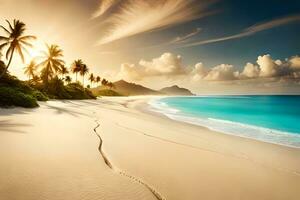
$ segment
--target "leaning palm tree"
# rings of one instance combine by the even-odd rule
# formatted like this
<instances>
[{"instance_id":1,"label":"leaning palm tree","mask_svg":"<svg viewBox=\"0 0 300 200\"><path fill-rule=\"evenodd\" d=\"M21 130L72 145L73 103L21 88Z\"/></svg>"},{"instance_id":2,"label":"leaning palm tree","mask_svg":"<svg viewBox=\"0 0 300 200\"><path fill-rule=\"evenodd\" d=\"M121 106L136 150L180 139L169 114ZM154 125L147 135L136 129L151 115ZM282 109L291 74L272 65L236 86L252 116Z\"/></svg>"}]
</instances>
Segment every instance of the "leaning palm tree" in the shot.
<instances>
[{"instance_id":1,"label":"leaning palm tree","mask_svg":"<svg viewBox=\"0 0 300 200\"><path fill-rule=\"evenodd\" d=\"M68 68L63 65L59 71L57 72L63 76L61 77L62 79L66 76L65 75L69 73L69 70L67 69Z\"/></svg>"},{"instance_id":2,"label":"leaning palm tree","mask_svg":"<svg viewBox=\"0 0 300 200\"><path fill-rule=\"evenodd\" d=\"M36 68L37 65L35 61L33 59L24 69L24 73L28 76L29 80L33 78L35 76Z\"/></svg>"},{"instance_id":3,"label":"leaning palm tree","mask_svg":"<svg viewBox=\"0 0 300 200\"><path fill-rule=\"evenodd\" d=\"M92 85L95 80L94 74L92 73L91 73L88 79L90 80L91 88L92 86Z\"/></svg>"},{"instance_id":4,"label":"leaning palm tree","mask_svg":"<svg viewBox=\"0 0 300 200\"><path fill-rule=\"evenodd\" d=\"M28 35L24 36L24 33L26 29L24 23L18 20L13 19L13 24L11 24L7 19L6 21L8 24L8 28L3 27L5 26L0 25L0 28L3 29L6 34L6 36L0 36L0 42L4 41L0 46L0 50L1 50L6 47L7 47L6 53L5 56L8 61L8 62L5 68L0 75L0 78L6 73L12 61L13 56L15 52L18 53L24 63L25 58L24 57L23 51L26 51L26 47L32 47L32 43L27 42L32 39L36 39L36 37L34 36Z\"/></svg>"},{"instance_id":5,"label":"leaning palm tree","mask_svg":"<svg viewBox=\"0 0 300 200\"><path fill-rule=\"evenodd\" d=\"M71 83L72 79L70 76L66 76L65 79L65 80L69 85Z\"/></svg>"},{"instance_id":6,"label":"leaning palm tree","mask_svg":"<svg viewBox=\"0 0 300 200\"><path fill-rule=\"evenodd\" d=\"M47 45L47 51L44 51L43 53L42 60L43 58L42 62L37 65L39 67L43 67L43 70L42 70L45 83L46 83L46 87L47 87L49 80L49 79L54 77L54 75L60 71L64 65L65 62L62 59L63 55L63 51L56 45L50 45L52 46Z\"/></svg>"},{"instance_id":7,"label":"leaning palm tree","mask_svg":"<svg viewBox=\"0 0 300 200\"><path fill-rule=\"evenodd\" d=\"M95 80L95 81L98 85L99 87L99 83L101 80L100 76L97 76Z\"/></svg>"},{"instance_id":8,"label":"leaning palm tree","mask_svg":"<svg viewBox=\"0 0 300 200\"><path fill-rule=\"evenodd\" d=\"M81 75L83 79L82 82L84 88L84 77L89 71L89 70L86 64L83 64L80 70L80 75Z\"/></svg>"},{"instance_id":9,"label":"leaning palm tree","mask_svg":"<svg viewBox=\"0 0 300 200\"><path fill-rule=\"evenodd\" d=\"M73 74L76 74L76 83L77 81L77 76L81 69L83 65L84 65L82 60L80 59L76 60L75 60L72 65L71 69Z\"/></svg>"}]
</instances>

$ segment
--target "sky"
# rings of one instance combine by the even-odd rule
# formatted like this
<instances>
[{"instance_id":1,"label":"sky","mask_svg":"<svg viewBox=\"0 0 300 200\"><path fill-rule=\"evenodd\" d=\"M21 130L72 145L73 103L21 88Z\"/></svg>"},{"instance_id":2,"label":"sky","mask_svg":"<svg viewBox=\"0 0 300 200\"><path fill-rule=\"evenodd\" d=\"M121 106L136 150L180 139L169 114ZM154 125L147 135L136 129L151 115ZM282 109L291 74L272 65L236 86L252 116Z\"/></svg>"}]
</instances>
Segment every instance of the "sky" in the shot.
<instances>
[{"instance_id":1,"label":"sky","mask_svg":"<svg viewBox=\"0 0 300 200\"><path fill-rule=\"evenodd\" d=\"M0 0L0 24L6 26L5 19L11 20L18 19L24 22L27 27L26 34L35 35L38 39L34 42L34 48L29 50L25 63L15 56L10 72L22 79L26 79L23 73L23 68L45 48L45 44L56 44L63 48L66 65L70 66L75 59L82 59L94 74L99 75L113 81L124 79L130 82L135 82L156 89L176 84L190 89L198 94L300 94L300 0L272 0L268 1L252 0L122 0Z\"/></svg>"}]
</instances>

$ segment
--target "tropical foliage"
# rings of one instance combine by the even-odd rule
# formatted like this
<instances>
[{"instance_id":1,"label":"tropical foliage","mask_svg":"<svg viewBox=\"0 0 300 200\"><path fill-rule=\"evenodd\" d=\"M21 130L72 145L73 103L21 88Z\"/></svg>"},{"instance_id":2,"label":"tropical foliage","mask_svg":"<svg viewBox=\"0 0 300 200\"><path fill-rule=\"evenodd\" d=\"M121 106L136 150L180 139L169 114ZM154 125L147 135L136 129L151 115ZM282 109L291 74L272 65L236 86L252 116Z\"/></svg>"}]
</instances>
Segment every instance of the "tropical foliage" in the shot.
<instances>
[{"instance_id":1,"label":"tropical foliage","mask_svg":"<svg viewBox=\"0 0 300 200\"><path fill-rule=\"evenodd\" d=\"M35 76L36 68L37 65L35 61L33 59L24 69L24 74L28 76L29 80L33 78Z\"/></svg>"},{"instance_id":2,"label":"tropical foliage","mask_svg":"<svg viewBox=\"0 0 300 200\"><path fill-rule=\"evenodd\" d=\"M80 74L82 77L82 83L84 87L84 77L87 73L88 75L89 70L86 64L83 64L80 69Z\"/></svg>"},{"instance_id":3,"label":"tropical foliage","mask_svg":"<svg viewBox=\"0 0 300 200\"><path fill-rule=\"evenodd\" d=\"M6 48L6 51L5 56L8 61L8 62L4 70L5 71L2 71L0 75L0 79L2 78L7 71L12 61L13 56L15 52L18 53L24 63L25 60L23 52L28 47L32 47L32 44L28 41L37 38L34 36L28 35L24 35L25 29L26 31L25 25L24 23L18 20L13 20L13 23L10 23L7 19L6 21L8 24L8 28L4 27L5 26L0 25L0 28L5 32L5 36L0 36L0 42L4 42L0 45L0 50Z\"/></svg>"},{"instance_id":4,"label":"tropical foliage","mask_svg":"<svg viewBox=\"0 0 300 200\"><path fill-rule=\"evenodd\" d=\"M4 36L0 35L0 57L2 54L7 64L0 60L0 106L9 106L14 105L18 106L31 107L38 106L37 101L46 100L49 98L68 99L90 99L95 97L89 89L84 88L84 82L87 75L89 74L88 80L90 81L90 86L92 87L94 83L98 86L102 85L111 89L114 87L112 83L105 79L102 79L93 73L89 73L89 67L80 59L75 60L68 69L63 58L63 50L57 45L46 45L46 50L41 52L41 55L30 61L24 68L24 74L28 77L28 81L21 81L9 74L8 69L12 62L14 55L18 54L23 62L25 62L24 52L27 52L27 48L34 48L30 41L37 38L35 36L25 35L26 25L22 22L18 20L13 20L13 22L6 20L7 24L7 27L0 25L0 29L4 32ZM81 83L78 82L78 74L83 77ZM75 82L72 82L72 78L70 72L75 75Z\"/></svg>"},{"instance_id":5,"label":"tropical foliage","mask_svg":"<svg viewBox=\"0 0 300 200\"><path fill-rule=\"evenodd\" d=\"M54 78L55 75L61 71L64 66L64 62L65 63L62 59L63 55L63 51L60 49L58 45L47 45L47 51L43 51L42 61L36 66L41 67L42 67L42 73L41 77L47 88L49 80L50 79Z\"/></svg>"},{"instance_id":6,"label":"tropical foliage","mask_svg":"<svg viewBox=\"0 0 300 200\"><path fill-rule=\"evenodd\" d=\"M0 106L13 106L11 105L26 107L34 107L38 106L37 101L44 101L48 100L48 99L47 95L32 87L30 85L23 81L21 81L15 77L7 73L6 72L2 78L1 77L0 84ZM4 71L6 67L4 63L0 60L0 73Z\"/></svg>"},{"instance_id":7,"label":"tropical foliage","mask_svg":"<svg viewBox=\"0 0 300 200\"><path fill-rule=\"evenodd\" d=\"M77 76L79 72L80 72L83 65L84 65L82 60L80 59L76 60L75 60L72 65L72 69L71 69L73 74L77 75L76 76L76 83L77 81Z\"/></svg>"}]
</instances>

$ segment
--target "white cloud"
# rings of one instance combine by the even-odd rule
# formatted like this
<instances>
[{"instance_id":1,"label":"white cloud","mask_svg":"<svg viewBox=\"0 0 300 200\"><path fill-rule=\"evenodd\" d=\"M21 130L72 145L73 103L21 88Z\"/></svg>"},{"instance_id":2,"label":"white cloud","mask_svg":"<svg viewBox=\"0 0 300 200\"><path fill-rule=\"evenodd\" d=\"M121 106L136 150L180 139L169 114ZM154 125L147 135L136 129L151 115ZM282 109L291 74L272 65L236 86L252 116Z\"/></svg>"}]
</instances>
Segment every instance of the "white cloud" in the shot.
<instances>
[{"instance_id":1,"label":"white cloud","mask_svg":"<svg viewBox=\"0 0 300 200\"><path fill-rule=\"evenodd\" d=\"M211 68L205 68L203 64L204 63L197 63L188 75L190 75L191 76L193 81L198 81L202 80L209 81L223 81L232 80L236 79L239 75L239 73L238 72L234 70L234 66L232 65L226 64L222 64L215 66Z\"/></svg>"},{"instance_id":2,"label":"white cloud","mask_svg":"<svg viewBox=\"0 0 300 200\"><path fill-rule=\"evenodd\" d=\"M201 32L202 29L201 28L197 28L191 32L186 34L182 36L179 36L170 41L168 44L172 44L181 43L187 41L189 39L190 39L196 35Z\"/></svg>"},{"instance_id":3,"label":"white cloud","mask_svg":"<svg viewBox=\"0 0 300 200\"><path fill-rule=\"evenodd\" d=\"M280 64L278 60L277 63L273 60L272 59L270 55L262 55L264 56L259 56L257 60L258 66L259 64L260 73L259 75L263 77L273 77L278 75L279 73L279 71L280 65L277 64Z\"/></svg>"},{"instance_id":4,"label":"white cloud","mask_svg":"<svg viewBox=\"0 0 300 200\"><path fill-rule=\"evenodd\" d=\"M299 22L300 20L300 15L298 14L296 15L291 15L279 18L266 22L257 24L250 27L245 30L247 32L257 32L270 29L276 27L290 23L297 22Z\"/></svg>"},{"instance_id":5,"label":"white cloud","mask_svg":"<svg viewBox=\"0 0 300 200\"><path fill-rule=\"evenodd\" d=\"M118 0L100 0L99 3L99 5L96 11L93 13L91 18L93 19L99 17L105 13L107 11L115 4L119 2Z\"/></svg>"},{"instance_id":6,"label":"white cloud","mask_svg":"<svg viewBox=\"0 0 300 200\"><path fill-rule=\"evenodd\" d=\"M298 56L294 56L296 57L293 57L289 60L291 68L296 70L300 70L300 57Z\"/></svg>"},{"instance_id":7,"label":"white cloud","mask_svg":"<svg viewBox=\"0 0 300 200\"><path fill-rule=\"evenodd\" d=\"M144 75L148 76L167 75L167 76L185 74L185 72L184 68L182 64L181 56L180 55L176 55L169 53L163 53L159 58L155 58L150 61L141 60L138 64L142 67L144 74Z\"/></svg>"},{"instance_id":8,"label":"white cloud","mask_svg":"<svg viewBox=\"0 0 300 200\"><path fill-rule=\"evenodd\" d=\"M204 78L204 80L215 81L217 81L232 80L236 78L236 74L235 74L233 65L223 64L216 66L212 68L211 69Z\"/></svg>"},{"instance_id":9,"label":"white cloud","mask_svg":"<svg viewBox=\"0 0 300 200\"><path fill-rule=\"evenodd\" d=\"M258 32L260 32L266 30L271 29L275 27L285 25L290 23L299 22L300 20L300 16L299 14L297 15L293 15L287 16L280 18L276 19L266 22L254 25L245 29L241 32L236 34L222 37L205 40L199 41L195 41L187 44L182 47L184 47L197 46L205 44L214 43L229 40L245 37L250 36Z\"/></svg>"},{"instance_id":10,"label":"white cloud","mask_svg":"<svg viewBox=\"0 0 300 200\"><path fill-rule=\"evenodd\" d=\"M118 76L119 77L123 79L130 80L139 80L143 79L143 76L136 66L137 65L126 63L125 63L121 65L121 68L119 73Z\"/></svg>"},{"instance_id":11,"label":"white cloud","mask_svg":"<svg viewBox=\"0 0 300 200\"><path fill-rule=\"evenodd\" d=\"M241 74L240 75L243 79L243 77L248 78L254 78L258 77L260 72L258 66L255 65L251 63L247 63L244 68Z\"/></svg>"},{"instance_id":12,"label":"white cloud","mask_svg":"<svg viewBox=\"0 0 300 200\"><path fill-rule=\"evenodd\" d=\"M194 81L198 81L202 79L206 76L207 72L207 71L204 67L203 63L197 63L194 68L191 72L193 82Z\"/></svg>"},{"instance_id":13,"label":"white cloud","mask_svg":"<svg viewBox=\"0 0 300 200\"><path fill-rule=\"evenodd\" d=\"M160 57L152 59L151 61L141 60L138 65L130 64L122 64L118 77L133 80L141 80L148 77L164 77L170 79L187 79L195 82L200 81L230 81L237 80L244 81L248 79L256 79L277 81L281 79L286 79L298 81L300 77L300 56L295 56L284 61L278 60L273 60L270 55L266 55L258 56L257 61L257 65L248 62L241 71L237 70L233 65L227 64L222 64L209 68L204 66L202 62L198 63L193 67L187 67L183 65L181 56L170 53L163 53Z\"/></svg>"},{"instance_id":14,"label":"white cloud","mask_svg":"<svg viewBox=\"0 0 300 200\"><path fill-rule=\"evenodd\" d=\"M179 55L175 55L171 53L165 53L160 56L160 57L152 59L151 61L141 60L140 61L138 66L131 64L126 63L121 65L121 70L120 68L119 76L132 80L140 80L146 77L161 76L169 77L171 78L178 75L182 75L187 74L186 70L183 65L182 63L181 56Z\"/></svg>"},{"instance_id":15,"label":"white cloud","mask_svg":"<svg viewBox=\"0 0 300 200\"><path fill-rule=\"evenodd\" d=\"M203 17L212 13L207 10L209 6L217 0L210 1L188 0L155 0L151 1L139 0L128 0L126 1L122 1L122 4L117 12L112 14L105 23L110 24L110 28L105 36L98 41L99 45L111 42L116 40L134 35L141 33L174 25L182 23ZM100 11L101 14L101 8Z\"/></svg>"}]
</instances>

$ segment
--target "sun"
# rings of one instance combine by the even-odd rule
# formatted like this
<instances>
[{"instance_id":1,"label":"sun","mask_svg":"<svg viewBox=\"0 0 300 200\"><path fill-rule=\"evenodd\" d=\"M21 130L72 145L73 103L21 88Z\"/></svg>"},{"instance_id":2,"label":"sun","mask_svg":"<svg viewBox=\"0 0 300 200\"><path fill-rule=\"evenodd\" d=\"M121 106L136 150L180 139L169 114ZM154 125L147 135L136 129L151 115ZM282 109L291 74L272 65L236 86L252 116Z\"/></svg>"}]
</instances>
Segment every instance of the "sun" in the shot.
<instances>
[{"instance_id":1,"label":"sun","mask_svg":"<svg viewBox=\"0 0 300 200\"><path fill-rule=\"evenodd\" d=\"M30 48L27 48L27 53L24 53L25 58L26 62L30 62L31 60L36 59L42 55L42 51L45 50L46 46L44 42L40 40L34 40L34 41L30 43L34 46Z\"/></svg>"}]
</instances>

